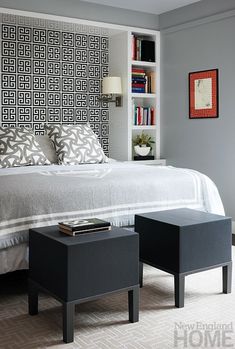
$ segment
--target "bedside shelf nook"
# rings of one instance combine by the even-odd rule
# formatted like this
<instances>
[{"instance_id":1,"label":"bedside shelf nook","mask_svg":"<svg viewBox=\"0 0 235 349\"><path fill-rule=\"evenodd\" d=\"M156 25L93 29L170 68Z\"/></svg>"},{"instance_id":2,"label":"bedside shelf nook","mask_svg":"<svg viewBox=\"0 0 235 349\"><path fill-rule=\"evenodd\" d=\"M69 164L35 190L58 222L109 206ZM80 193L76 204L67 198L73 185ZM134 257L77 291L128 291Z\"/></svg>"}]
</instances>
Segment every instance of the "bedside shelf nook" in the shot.
<instances>
[{"instance_id":1,"label":"bedside shelf nook","mask_svg":"<svg viewBox=\"0 0 235 349\"><path fill-rule=\"evenodd\" d=\"M109 76L120 76L122 80L123 100L123 106L119 108L109 104L110 118L110 157L123 161L133 161L135 154L132 139L143 131L149 135L155 142L153 145L151 155L153 155L155 160L160 160L160 32L146 29L125 27L121 31L116 30L110 35L109 46ZM143 45L137 58L134 42L138 39ZM138 59L140 56L143 60Z\"/></svg>"}]
</instances>

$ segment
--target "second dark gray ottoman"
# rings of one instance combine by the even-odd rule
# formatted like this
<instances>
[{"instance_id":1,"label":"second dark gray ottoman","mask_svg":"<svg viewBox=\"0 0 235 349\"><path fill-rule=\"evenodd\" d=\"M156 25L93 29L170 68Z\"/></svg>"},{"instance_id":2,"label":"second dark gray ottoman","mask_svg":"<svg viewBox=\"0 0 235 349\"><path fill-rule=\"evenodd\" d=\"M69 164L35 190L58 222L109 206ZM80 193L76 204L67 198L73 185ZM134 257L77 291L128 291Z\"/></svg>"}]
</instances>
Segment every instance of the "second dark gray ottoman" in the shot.
<instances>
[{"instance_id":1,"label":"second dark gray ottoman","mask_svg":"<svg viewBox=\"0 0 235 349\"><path fill-rule=\"evenodd\" d=\"M231 287L232 264L231 255L232 239L231 222L231 218L185 208L148 213L135 216L135 231L139 233L140 239L140 261L146 263L174 275L175 283L175 303L176 307L184 307L184 300L185 276L194 273L217 267L223 267L223 293L231 293ZM142 275L142 268L140 268L140 275Z\"/></svg>"}]
</instances>

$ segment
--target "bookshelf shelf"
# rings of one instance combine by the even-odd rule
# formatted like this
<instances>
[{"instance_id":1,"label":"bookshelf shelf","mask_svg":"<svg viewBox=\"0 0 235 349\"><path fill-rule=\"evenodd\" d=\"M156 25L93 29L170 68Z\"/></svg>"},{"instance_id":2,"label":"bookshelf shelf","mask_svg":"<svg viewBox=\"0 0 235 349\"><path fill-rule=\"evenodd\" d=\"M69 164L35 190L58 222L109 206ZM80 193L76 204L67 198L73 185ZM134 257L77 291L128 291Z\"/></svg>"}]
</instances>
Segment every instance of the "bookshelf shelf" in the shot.
<instances>
[{"instance_id":1,"label":"bookshelf shelf","mask_svg":"<svg viewBox=\"0 0 235 349\"><path fill-rule=\"evenodd\" d=\"M146 67L155 67L156 65L156 63L155 62L151 62L143 61L132 60L132 64L133 66Z\"/></svg>"},{"instance_id":2,"label":"bookshelf shelf","mask_svg":"<svg viewBox=\"0 0 235 349\"><path fill-rule=\"evenodd\" d=\"M134 130L141 130L139 131L144 130L156 130L156 125L137 125L139 126L133 125L132 128Z\"/></svg>"},{"instance_id":3,"label":"bookshelf shelf","mask_svg":"<svg viewBox=\"0 0 235 349\"><path fill-rule=\"evenodd\" d=\"M156 94L144 93L132 93L132 98L156 98Z\"/></svg>"}]
</instances>

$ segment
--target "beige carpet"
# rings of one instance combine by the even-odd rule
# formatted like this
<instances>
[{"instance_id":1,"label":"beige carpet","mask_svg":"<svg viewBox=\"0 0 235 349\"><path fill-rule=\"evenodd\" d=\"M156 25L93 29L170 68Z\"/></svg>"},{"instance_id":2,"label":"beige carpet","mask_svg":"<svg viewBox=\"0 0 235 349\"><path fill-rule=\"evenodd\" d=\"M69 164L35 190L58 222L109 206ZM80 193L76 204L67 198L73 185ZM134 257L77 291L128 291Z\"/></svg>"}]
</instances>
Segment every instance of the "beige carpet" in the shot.
<instances>
[{"instance_id":1,"label":"beige carpet","mask_svg":"<svg viewBox=\"0 0 235 349\"><path fill-rule=\"evenodd\" d=\"M181 309L174 308L173 289L173 277L150 267L145 267L144 280L144 287L141 291L140 316L140 322L132 325L127 321L128 317L127 308L127 294L118 294L80 305L76 307L75 328L75 339L73 344L63 344L62 339L62 324L61 307L59 303L53 299L43 294L40 298L40 313L36 316L32 317L27 314L27 298L25 280L16 280L5 281L8 285L4 285L4 280L1 279L0 302L0 348L8 349L61 348L100 349L139 349L143 348L164 349L177 347L182 348L225 348L229 345L235 347L235 294L221 294L221 269L216 269L202 273L191 275L186 278L186 284L185 307ZM197 322L199 326L207 324L213 326L221 324L227 325L229 330L233 326L232 331L224 335L232 337L222 344L222 331L220 330L215 334L215 326L207 337L203 329L192 334ZM184 333L184 339L188 341L186 344L181 338L174 344L174 330L178 328L178 336L183 336L183 330L179 328L180 324L186 328L190 324L193 328ZM208 341L214 337L215 343Z\"/></svg>"}]
</instances>

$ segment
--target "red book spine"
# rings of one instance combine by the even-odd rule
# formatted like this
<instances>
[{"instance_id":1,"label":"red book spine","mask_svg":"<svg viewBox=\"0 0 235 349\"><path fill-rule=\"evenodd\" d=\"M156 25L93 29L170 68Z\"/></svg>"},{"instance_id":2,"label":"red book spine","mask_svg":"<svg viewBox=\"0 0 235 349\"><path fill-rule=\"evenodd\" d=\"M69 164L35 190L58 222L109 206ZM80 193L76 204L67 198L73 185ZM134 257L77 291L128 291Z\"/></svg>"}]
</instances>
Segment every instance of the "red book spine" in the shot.
<instances>
[{"instance_id":1,"label":"red book spine","mask_svg":"<svg viewBox=\"0 0 235 349\"><path fill-rule=\"evenodd\" d=\"M132 60L136 60L136 38L133 34L132 37Z\"/></svg>"},{"instance_id":2,"label":"red book spine","mask_svg":"<svg viewBox=\"0 0 235 349\"><path fill-rule=\"evenodd\" d=\"M132 83L132 87L137 87L144 88L145 86L144 82L143 84L139 83Z\"/></svg>"},{"instance_id":3,"label":"red book spine","mask_svg":"<svg viewBox=\"0 0 235 349\"><path fill-rule=\"evenodd\" d=\"M151 108L151 125L155 125L155 109L153 108Z\"/></svg>"},{"instance_id":4,"label":"red book spine","mask_svg":"<svg viewBox=\"0 0 235 349\"><path fill-rule=\"evenodd\" d=\"M141 125L141 108L139 105L137 108L137 125Z\"/></svg>"},{"instance_id":5,"label":"red book spine","mask_svg":"<svg viewBox=\"0 0 235 349\"><path fill-rule=\"evenodd\" d=\"M145 73L145 70L140 68L132 68L132 72L137 73Z\"/></svg>"}]
</instances>

